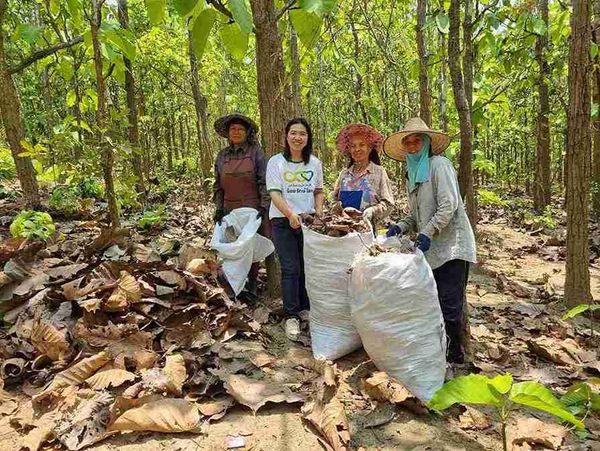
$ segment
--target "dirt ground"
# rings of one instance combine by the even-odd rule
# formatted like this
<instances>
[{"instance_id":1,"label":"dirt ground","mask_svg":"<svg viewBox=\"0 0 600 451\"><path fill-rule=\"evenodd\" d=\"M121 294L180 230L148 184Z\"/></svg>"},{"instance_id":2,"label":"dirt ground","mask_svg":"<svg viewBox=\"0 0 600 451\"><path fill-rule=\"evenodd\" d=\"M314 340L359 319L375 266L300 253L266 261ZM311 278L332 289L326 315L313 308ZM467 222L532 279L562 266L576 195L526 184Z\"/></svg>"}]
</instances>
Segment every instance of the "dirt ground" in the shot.
<instances>
[{"instance_id":1,"label":"dirt ground","mask_svg":"<svg viewBox=\"0 0 600 451\"><path fill-rule=\"evenodd\" d=\"M509 290L498 289L498 282L494 274L500 273L532 290L540 284L538 279L546 277L546 286L555 289L559 300L563 287L565 266L564 261L548 261L539 253L522 252L523 248L534 245L543 237L533 237L500 224L480 226L479 265L472 268L468 291L468 299L471 309L471 327L483 325L491 329L490 318L506 315L506 308L518 306L523 311L539 308L553 316L559 316L566 310L555 300L540 302L534 295L531 299L517 297ZM302 420L299 404L269 404L255 414L240 404L232 408L223 419L205 425L199 434L173 434L139 433L114 436L87 449L97 450L152 451L165 450L227 450L230 437L236 437L242 447L236 449L273 451L318 450L324 449L317 437ZM496 425L481 431L464 429L459 423L457 407L443 417L432 414L419 415L397 406L392 421L377 427L369 428L361 427L366 412L362 411L350 412L348 416L351 424L353 449L382 450L502 450L499 432ZM23 438L9 425L10 415L0 418L0 451L19 450ZM362 349L336 362L344 380L348 381L357 367L369 359ZM600 450L600 436L593 434L585 441L578 441L572 434L566 441L562 449L584 450L589 449ZM286 342L280 325L275 325L273 331L275 353L281 355L294 348L308 353L302 346ZM485 359L485 350L490 338L476 333L473 338L475 364ZM600 267L591 264L593 297L600 298ZM554 365L539 360L533 369L546 375L554 371ZM354 396L350 390L341 397L345 405L352 405ZM490 368L482 365L484 374L498 372L508 367ZM516 349L512 354L517 355L520 351ZM548 417L533 415L543 419Z\"/></svg>"}]
</instances>

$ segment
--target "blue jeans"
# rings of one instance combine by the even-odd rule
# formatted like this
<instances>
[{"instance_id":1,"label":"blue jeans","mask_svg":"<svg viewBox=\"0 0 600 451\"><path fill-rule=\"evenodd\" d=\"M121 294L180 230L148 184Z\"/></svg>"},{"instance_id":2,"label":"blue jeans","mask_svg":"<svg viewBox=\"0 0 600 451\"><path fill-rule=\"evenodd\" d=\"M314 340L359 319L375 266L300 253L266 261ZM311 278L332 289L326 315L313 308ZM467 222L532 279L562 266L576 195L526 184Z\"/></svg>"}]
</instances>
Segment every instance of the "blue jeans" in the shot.
<instances>
[{"instance_id":1,"label":"blue jeans","mask_svg":"<svg viewBox=\"0 0 600 451\"><path fill-rule=\"evenodd\" d=\"M305 284L303 249L303 238L302 229L291 229L288 218L273 218L271 222L272 224L272 235L274 244L281 268L281 286L284 310L288 316L297 316L303 310L309 310L310 306Z\"/></svg>"}]
</instances>

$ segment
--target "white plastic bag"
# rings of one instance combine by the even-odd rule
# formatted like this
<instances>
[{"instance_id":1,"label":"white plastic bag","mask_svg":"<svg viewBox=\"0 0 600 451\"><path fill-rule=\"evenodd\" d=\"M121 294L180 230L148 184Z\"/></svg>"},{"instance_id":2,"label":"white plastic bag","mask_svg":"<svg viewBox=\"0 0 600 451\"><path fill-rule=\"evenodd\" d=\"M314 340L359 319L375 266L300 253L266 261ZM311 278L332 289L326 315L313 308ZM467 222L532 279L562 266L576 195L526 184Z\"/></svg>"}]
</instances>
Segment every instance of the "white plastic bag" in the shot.
<instances>
[{"instance_id":1,"label":"white plastic bag","mask_svg":"<svg viewBox=\"0 0 600 451\"><path fill-rule=\"evenodd\" d=\"M353 233L343 237L331 237L317 233L303 226L305 275L307 292L310 300L310 329L313 353L316 358L324 358L330 360L334 360L357 349L361 346L361 341L350 315L350 300L348 289L350 275L349 270L356 255L373 242L372 233L365 233L360 235Z\"/></svg>"},{"instance_id":2,"label":"white plastic bag","mask_svg":"<svg viewBox=\"0 0 600 451\"><path fill-rule=\"evenodd\" d=\"M442 314L439 304L436 285L432 271L421 251L417 250L413 253L383 253L377 256L359 255L354 262L351 276L350 287L352 293L351 306L352 319L359 333L366 351L378 368L401 382L412 393L423 401L428 401L443 384L446 367L446 339Z\"/></svg>"},{"instance_id":3,"label":"white plastic bag","mask_svg":"<svg viewBox=\"0 0 600 451\"><path fill-rule=\"evenodd\" d=\"M235 294L238 295L244 287L252 263L263 260L274 251L274 244L268 239L256 233L262 221L257 216L258 212L255 208L237 208L221 219L221 224L216 225L211 241L210 246L218 252L221 259L223 270ZM224 232L230 226L234 228L237 239L229 243Z\"/></svg>"}]
</instances>

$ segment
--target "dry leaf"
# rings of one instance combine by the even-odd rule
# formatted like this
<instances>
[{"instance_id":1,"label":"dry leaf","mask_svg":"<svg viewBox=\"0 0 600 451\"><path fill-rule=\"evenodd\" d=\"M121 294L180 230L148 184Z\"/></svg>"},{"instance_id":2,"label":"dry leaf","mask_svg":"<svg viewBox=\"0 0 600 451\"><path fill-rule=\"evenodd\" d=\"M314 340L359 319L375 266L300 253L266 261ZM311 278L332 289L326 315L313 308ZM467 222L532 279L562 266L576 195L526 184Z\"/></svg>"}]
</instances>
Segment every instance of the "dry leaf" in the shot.
<instances>
[{"instance_id":1,"label":"dry leaf","mask_svg":"<svg viewBox=\"0 0 600 451\"><path fill-rule=\"evenodd\" d=\"M577 361L567 352L562 347L558 341L546 336L539 337L541 338L527 340L527 346L531 352L537 355L560 365L577 365Z\"/></svg>"},{"instance_id":2,"label":"dry leaf","mask_svg":"<svg viewBox=\"0 0 600 451\"><path fill-rule=\"evenodd\" d=\"M99 392L89 399L83 399L78 406L67 414L56 427L55 431L58 438L69 450L78 450L98 442L110 435L106 430L109 416L109 407L113 400L113 396L106 392Z\"/></svg>"},{"instance_id":3,"label":"dry leaf","mask_svg":"<svg viewBox=\"0 0 600 451\"><path fill-rule=\"evenodd\" d=\"M41 353L46 355L53 360L60 360L69 352L70 344L64 331L59 331L56 327L41 320L37 320L33 325L31 335L31 342L35 349Z\"/></svg>"},{"instance_id":4,"label":"dry leaf","mask_svg":"<svg viewBox=\"0 0 600 451\"><path fill-rule=\"evenodd\" d=\"M114 363L116 367L126 369L125 360L131 360L135 365L137 369L146 368L152 368L157 358L156 354L152 350L152 334L148 332L140 331L136 325L130 324L121 324L117 325L110 323L106 326L99 326L91 328L86 327L83 323L78 322L75 329L75 335L85 341L91 346L97 348L105 348L114 356Z\"/></svg>"},{"instance_id":5,"label":"dry leaf","mask_svg":"<svg viewBox=\"0 0 600 451\"><path fill-rule=\"evenodd\" d=\"M24 372L27 362L25 359L19 358L11 358L3 361L0 370L0 375L2 380L9 379L16 379L22 376Z\"/></svg>"},{"instance_id":6,"label":"dry leaf","mask_svg":"<svg viewBox=\"0 0 600 451\"><path fill-rule=\"evenodd\" d=\"M370 412L364 417L363 422L363 427L368 428L372 428L380 426L386 424L390 422L395 418L396 414L396 408L394 404L388 402L384 402L378 404L374 410Z\"/></svg>"},{"instance_id":7,"label":"dry leaf","mask_svg":"<svg viewBox=\"0 0 600 451\"><path fill-rule=\"evenodd\" d=\"M108 364L97 372L92 376L86 379L87 384L94 389L99 390L105 389L111 387L118 387L127 382L132 381L136 378L135 374L123 369L118 368L114 368L112 364Z\"/></svg>"},{"instance_id":8,"label":"dry leaf","mask_svg":"<svg viewBox=\"0 0 600 451\"><path fill-rule=\"evenodd\" d=\"M102 303L102 299L96 298L90 298L92 299L82 300L78 301L78 305L88 312L94 313L100 309Z\"/></svg>"},{"instance_id":9,"label":"dry leaf","mask_svg":"<svg viewBox=\"0 0 600 451\"><path fill-rule=\"evenodd\" d=\"M132 255L138 260L142 262L152 262L161 261L160 255L153 249L143 245L144 244L137 243L133 245L133 250Z\"/></svg>"},{"instance_id":10,"label":"dry leaf","mask_svg":"<svg viewBox=\"0 0 600 451\"><path fill-rule=\"evenodd\" d=\"M482 412L474 408L469 406L465 406L466 408L465 412L458 417L460 422L459 426L463 429L467 429L482 430L487 429L492 426L490 419Z\"/></svg>"},{"instance_id":11,"label":"dry leaf","mask_svg":"<svg viewBox=\"0 0 600 451\"><path fill-rule=\"evenodd\" d=\"M200 419L199 411L193 404L186 400L182 399L164 399L144 404L140 407L130 409L117 418L109 428L110 431L143 431L166 432L182 432L189 431L196 428Z\"/></svg>"},{"instance_id":12,"label":"dry leaf","mask_svg":"<svg viewBox=\"0 0 600 451\"><path fill-rule=\"evenodd\" d=\"M192 274L197 275L216 275L219 265L213 261L208 260L204 259L197 258L190 261L186 266L186 270Z\"/></svg>"},{"instance_id":13,"label":"dry leaf","mask_svg":"<svg viewBox=\"0 0 600 451\"><path fill-rule=\"evenodd\" d=\"M34 404L38 404L53 394L58 390L70 386L76 386L80 384L95 373L98 369L104 366L110 359L109 353L101 352L93 356L84 359L67 369L57 374L50 385L43 391L33 397L32 400Z\"/></svg>"},{"instance_id":14,"label":"dry leaf","mask_svg":"<svg viewBox=\"0 0 600 451\"><path fill-rule=\"evenodd\" d=\"M225 396L209 401L205 401L197 404L199 410L202 415L209 417L209 421L218 419L225 415L226 411L235 404L235 400L229 396Z\"/></svg>"},{"instance_id":15,"label":"dry leaf","mask_svg":"<svg viewBox=\"0 0 600 451\"><path fill-rule=\"evenodd\" d=\"M552 423L547 423L534 418L519 418L514 426L509 427L508 436L509 449L516 451L523 451L532 449L530 445L540 445L552 449L558 449L562 444L568 433L568 429L558 424Z\"/></svg>"},{"instance_id":16,"label":"dry leaf","mask_svg":"<svg viewBox=\"0 0 600 451\"><path fill-rule=\"evenodd\" d=\"M107 311L123 311L129 304L138 303L141 299L142 293L140 285L132 275L125 271L121 271L119 280L116 288L106 302L103 308Z\"/></svg>"},{"instance_id":17,"label":"dry leaf","mask_svg":"<svg viewBox=\"0 0 600 451\"><path fill-rule=\"evenodd\" d=\"M343 405L337 397L333 396L327 403L322 400L318 400L310 401L302 407L302 412L304 416L316 429L323 437L326 441L329 450L338 451L346 451L350 440L349 427Z\"/></svg>"},{"instance_id":18,"label":"dry leaf","mask_svg":"<svg viewBox=\"0 0 600 451\"><path fill-rule=\"evenodd\" d=\"M166 356L166 362L163 370L169 380L169 390L177 394L181 394L182 388L187 376L185 362L181 354L175 354Z\"/></svg>"},{"instance_id":19,"label":"dry leaf","mask_svg":"<svg viewBox=\"0 0 600 451\"><path fill-rule=\"evenodd\" d=\"M384 372L375 372L373 376L363 381L363 389L368 396L379 401L388 401L392 403L400 403L413 396L412 394L400 383L392 379Z\"/></svg>"},{"instance_id":20,"label":"dry leaf","mask_svg":"<svg viewBox=\"0 0 600 451\"><path fill-rule=\"evenodd\" d=\"M255 412L261 407L268 402L286 402L291 403L304 401L304 397L299 394L294 393L287 387L283 385L267 381L260 381L254 380L242 375L230 375L225 382L224 386L228 393L236 399L239 403L251 408Z\"/></svg>"}]
</instances>

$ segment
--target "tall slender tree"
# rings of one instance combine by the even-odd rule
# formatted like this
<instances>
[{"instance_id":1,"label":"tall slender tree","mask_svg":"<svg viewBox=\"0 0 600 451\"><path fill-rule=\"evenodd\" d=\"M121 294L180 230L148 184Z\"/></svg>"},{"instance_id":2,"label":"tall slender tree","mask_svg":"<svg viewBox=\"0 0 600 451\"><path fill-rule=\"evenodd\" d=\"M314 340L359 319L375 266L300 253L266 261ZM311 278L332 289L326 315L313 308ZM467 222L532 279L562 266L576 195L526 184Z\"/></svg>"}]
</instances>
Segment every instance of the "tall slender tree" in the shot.
<instances>
[{"instance_id":1,"label":"tall slender tree","mask_svg":"<svg viewBox=\"0 0 600 451\"><path fill-rule=\"evenodd\" d=\"M132 165L136 180L135 186L138 193L145 195L145 185L142 167L140 143L139 136L138 117L135 84L131 61L124 54L123 58L125 67L125 86L128 110L128 139L132 149ZM118 0L118 13L121 26L124 30L129 30L128 0Z\"/></svg>"},{"instance_id":2,"label":"tall slender tree","mask_svg":"<svg viewBox=\"0 0 600 451\"><path fill-rule=\"evenodd\" d=\"M103 17L103 8L104 0L92 0L92 10L89 18L93 51L93 57L96 80L97 107L96 114L97 141L101 151L102 167L105 186L105 192L108 204L108 217L111 227L116 229L120 227L119 211L115 191L113 174L114 158L114 154L110 143L107 139L108 125L108 116L107 93L105 76L103 70L103 62L99 37L99 32Z\"/></svg>"},{"instance_id":3,"label":"tall slender tree","mask_svg":"<svg viewBox=\"0 0 600 451\"><path fill-rule=\"evenodd\" d=\"M590 4L589 0L572 0L573 9L571 17L571 31L569 57L568 89L569 93L568 112L568 132L566 183L567 233L567 255L565 289L565 301L569 306L589 302L591 298L589 264L589 246L588 242L589 228L589 198L591 163L590 119L591 107L589 84L590 80L590 45L591 33Z\"/></svg>"},{"instance_id":4,"label":"tall slender tree","mask_svg":"<svg viewBox=\"0 0 600 451\"><path fill-rule=\"evenodd\" d=\"M597 113L593 122L593 145L592 168L592 206L595 217L600 219L600 114ZM593 17L592 38L594 43L600 47L600 0L593 0ZM596 56L596 60L593 66L593 77L592 81L593 91L593 97L595 105L600 105L600 68L598 64L598 56Z\"/></svg>"},{"instance_id":5,"label":"tall slender tree","mask_svg":"<svg viewBox=\"0 0 600 451\"><path fill-rule=\"evenodd\" d=\"M39 190L32 162L28 156L20 156L27 151L22 144L25 139L25 130L21 110L21 103L18 92L7 63L5 54L3 25L6 11L8 6L8 0L0 0L0 113L15 164L18 177L25 200L28 206L35 207L40 204Z\"/></svg>"},{"instance_id":6,"label":"tall slender tree","mask_svg":"<svg viewBox=\"0 0 600 451\"><path fill-rule=\"evenodd\" d=\"M471 113L465 87L461 62L460 39L460 0L451 0L449 11L449 22L450 20L448 43L448 60L454 96L454 101L459 118L460 138L459 171L459 182L461 193L465 199L468 215L474 229L476 224L476 212L474 198L472 166L472 130Z\"/></svg>"},{"instance_id":7,"label":"tall slender tree","mask_svg":"<svg viewBox=\"0 0 600 451\"><path fill-rule=\"evenodd\" d=\"M419 70L420 118L430 126L432 125L431 96L429 91L428 68L428 56L426 47L425 30L427 10L427 0L417 0L417 15L416 36L419 61Z\"/></svg>"},{"instance_id":8,"label":"tall slender tree","mask_svg":"<svg viewBox=\"0 0 600 451\"><path fill-rule=\"evenodd\" d=\"M536 156L533 191L535 209L541 212L550 202L551 188L550 183L550 175L551 157L549 112L550 112L548 86L549 68L546 56L548 41L548 0L538 0L538 7L539 13L545 25L545 30L537 36L535 50L539 72L537 84L538 86L538 109L536 127Z\"/></svg>"}]
</instances>

